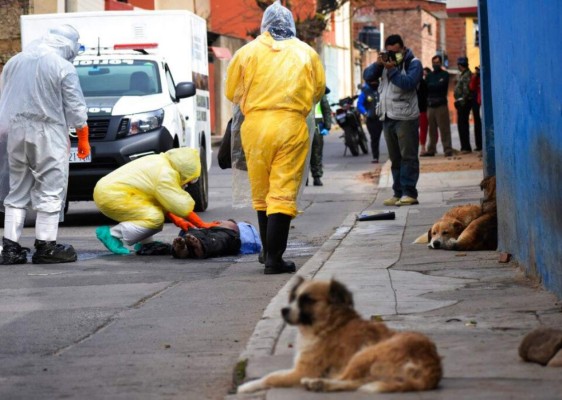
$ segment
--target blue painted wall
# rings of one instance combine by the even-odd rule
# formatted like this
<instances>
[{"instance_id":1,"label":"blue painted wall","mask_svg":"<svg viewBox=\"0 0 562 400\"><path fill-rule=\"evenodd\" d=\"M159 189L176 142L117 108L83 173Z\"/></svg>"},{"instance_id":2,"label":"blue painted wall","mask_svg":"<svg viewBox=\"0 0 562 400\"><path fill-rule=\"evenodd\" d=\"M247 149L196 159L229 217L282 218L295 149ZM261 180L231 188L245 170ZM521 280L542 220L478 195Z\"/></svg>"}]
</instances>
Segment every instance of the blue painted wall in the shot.
<instances>
[{"instance_id":1,"label":"blue painted wall","mask_svg":"<svg viewBox=\"0 0 562 400\"><path fill-rule=\"evenodd\" d=\"M493 152L496 173L499 229L499 249L512 254L515 261L526 268L527 272L540 277L545 288L562 297L562 33L562 0L557 0L480 0L480 15L486 17L487 43L482 48L490 54L483 56L483 66L488 57L488 71L484 72L482 84L486 87L486 78L492 90L484 91L484 118L491 113L492 123L485 121L486 131L491 128L493 141L486 149Z\"/></svg>"}]
</instances>

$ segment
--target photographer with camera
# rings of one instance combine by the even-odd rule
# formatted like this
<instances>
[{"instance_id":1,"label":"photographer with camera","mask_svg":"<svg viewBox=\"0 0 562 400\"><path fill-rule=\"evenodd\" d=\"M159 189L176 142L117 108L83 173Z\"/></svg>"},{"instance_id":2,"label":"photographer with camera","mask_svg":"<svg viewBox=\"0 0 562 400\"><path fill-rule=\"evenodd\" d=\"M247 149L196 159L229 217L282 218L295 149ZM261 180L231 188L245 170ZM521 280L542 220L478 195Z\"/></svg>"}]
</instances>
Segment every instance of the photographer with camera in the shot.
<instances>
[{"instance_id":1,"label":"photographer with camera","mask_svg":"<svg viewBox=\"0 0 562 400\"><path fill-rule=\"evenodd\" d=\"M418 204L418 193L416 187L419 176L419 160L418 156L419 136L418 128L419 124L419 112L417 94L417 89L422 76L422 64L414 55L412 51L404 46L402 39L399 35L389 35L385 41L385 52L381 52L376 62L365 69L363 77L366 82L372 82L382 77L379 91L380 99L376 113L383 122L383 128L391 162L391 168L393 179L393 196L383 202L385 206L402 206Z\"/></svg>"}]
</instances>

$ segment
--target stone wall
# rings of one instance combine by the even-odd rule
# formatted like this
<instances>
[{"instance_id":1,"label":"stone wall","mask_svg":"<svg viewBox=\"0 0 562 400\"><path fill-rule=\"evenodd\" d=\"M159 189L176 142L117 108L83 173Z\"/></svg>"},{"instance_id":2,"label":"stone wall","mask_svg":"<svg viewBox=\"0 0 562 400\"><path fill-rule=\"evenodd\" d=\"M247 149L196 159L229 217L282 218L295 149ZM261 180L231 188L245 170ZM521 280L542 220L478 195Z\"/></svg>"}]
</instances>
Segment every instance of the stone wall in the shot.
<instances>
[{"instance_id":1,"label":"stone wall","mask_svg":"<svg viewBox=\"0 0 562 400\"><path fill-rule=\"evenodd\" d=\"M7 60L17 53L21 50L20 17L23 14L29 14L31 6L29 0L0 0L0 21L3 21L0 25L0 72L7 61Z\"/></svg>"}]
</instances>

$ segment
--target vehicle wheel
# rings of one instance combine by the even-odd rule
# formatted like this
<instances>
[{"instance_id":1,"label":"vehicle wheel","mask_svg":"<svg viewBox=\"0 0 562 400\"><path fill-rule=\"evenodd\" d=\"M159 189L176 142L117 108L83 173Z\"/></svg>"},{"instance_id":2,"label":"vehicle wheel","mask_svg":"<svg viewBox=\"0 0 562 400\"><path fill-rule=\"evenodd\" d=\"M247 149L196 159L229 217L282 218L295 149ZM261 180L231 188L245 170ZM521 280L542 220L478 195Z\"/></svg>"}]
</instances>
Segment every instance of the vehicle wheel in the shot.
<instances>
[{"instance_id":1,"label":"vehicle wheel","mask_svg":"<svg viewBox=\"0 0 562 400\"><path fill-rule=\"evenodd\" d=\"M205 211L208 206L208 175L206 157L206 152L204 148L200 148L201 173L199 179L196 184L192 185L188 185L186 190L191 196L194 199L195 203L194 211L199 212Z\"/></svg>"},{"instance_id":2,"label":"vehicle wheel","mask_svg":"<svg viewBox=\"0 0 562 400\"><path fill-rule=\"evenodd\" d=\"M345 140L345 144L349 149L351 153L354 157L359 155L358 142L358 136L356 132L354 132L350 129L346 129L344 135Z\"/></svg>"},{"instance_id":3,"label":"vehicle wheel","mask_svg":"<svg viewBox=\"0 0 562 400\"><path fill-rule=\"evenodd\" d=\"M364 155L365 154L369 154L368 145L368 141L364 131L361 130L359 133L359 145Z\"/></svg>"}]
</instances>

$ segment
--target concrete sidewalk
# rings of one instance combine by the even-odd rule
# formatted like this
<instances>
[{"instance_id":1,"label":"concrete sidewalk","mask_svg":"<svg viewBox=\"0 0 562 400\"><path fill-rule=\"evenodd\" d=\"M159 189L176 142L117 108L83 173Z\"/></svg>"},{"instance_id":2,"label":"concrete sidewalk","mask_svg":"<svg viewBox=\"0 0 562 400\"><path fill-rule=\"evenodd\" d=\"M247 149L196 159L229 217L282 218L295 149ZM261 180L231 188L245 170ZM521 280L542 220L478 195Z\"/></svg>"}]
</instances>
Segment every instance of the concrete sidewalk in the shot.
<instances>
[{"instance_id":1,"label":"concrete sidewalk","mask_svg":"<svg viewBox=\"0 0 562 400\"><path fill-rule=\"evenodd\" d=\"M336 278L346 284L353 293L356 307L365 318L380 316L392 329L421 331L434 340L443 359L444 375L438 390L418 393L372 395L353 393L312 393L300 388L271 390L250 395L232 395L227 398L280 400L291 399L428 399L562 399L562 369L521 362L517 352L519 344L526 333L539 326L562 327L562 306L556 297L525 277L513 263L498 263L499 255L496 251L463 252L431 250L424 245L411 244L415 238L426 231L446 210L455 205L478 202L483 195L479 188L482 170L434 173L422 173L418 184L420 205L395 208L396 220L356 222L355 215L349 215L340 228L298 272L302 277L318 279ZM287 303L288 293L294 282L294 276L270 302L240 358L247 361L245 373L247 380L260 377L272 371L291 367L297 329L284 325L279 311ZM379 192L370 209L389 209L382 205L383 200L392 196L390 169L387 162L383 168L379 183Z\"/></svg>"}]
</instances>

